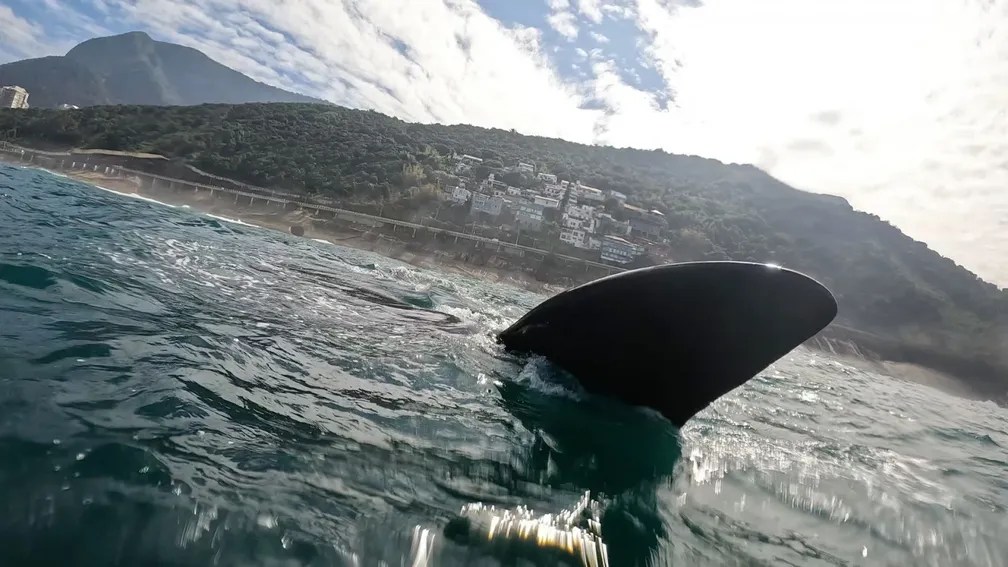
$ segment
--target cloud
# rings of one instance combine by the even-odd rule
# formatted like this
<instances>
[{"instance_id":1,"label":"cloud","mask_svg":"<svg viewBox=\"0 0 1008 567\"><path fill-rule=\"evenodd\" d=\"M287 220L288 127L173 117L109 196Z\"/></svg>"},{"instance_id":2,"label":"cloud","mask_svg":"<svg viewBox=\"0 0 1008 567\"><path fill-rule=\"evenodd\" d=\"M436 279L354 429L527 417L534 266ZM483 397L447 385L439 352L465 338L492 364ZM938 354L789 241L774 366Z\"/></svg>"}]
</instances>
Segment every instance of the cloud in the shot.
<instances>
[{"instance_id":1,"label":"cloud","mask_svg":"<svg viewBox=\"0 0 1008 567\"><path fill-rule=\"evenodd\" d=\"M632 4L622 5L611 3L601 5L602 12L607 16L614 19L633 19L635 13Z\"/></svg>"},{"instance_id":2,"label":"cloud","mask_svg":"<svg viewBox=\"0 0 1008 567\"><path fill-rule=\"evenodd\" d=\"M579 31L577 24L577 19L572 11L568 0L547 0L547 4L550 9L546 19L551 28L566 39L572 41L578 37Z\"/></svg>"},{"instance_id":3,"label":"cloud","mask_svg":"<svg viewBox=\"0 0 1008 567\"><path fill-rule=\"evenodd\" d=\"M603 14L601 7L601 0L577 0L579 12L587 19L597 24L602 22Z\"/></svg>"},{"instance_id":4,"label":"cloud","mask_svg":"<svg viewBox=\"0 0 1008 567\"><path fill-rule=\"evenodd\" d=\"M318 0L294 0L279 6L270 0L212 0L206 3L193 0L107 0L116 10L144 23L159 37L201 49L212 57L258 79L359 108L374 109L414 121L497 126L590 142L596 111L585 109L577 87L564 83L546 56L541 31L521 26L506 26L486 14L475 3L455 0L416 2L393 5L383 0L365 0L349 5Z\"/></svg>"},{"instance_id":5,"label":"cloud","mask_svg":"<svg viewBox=\"0 0 1008 567\"><path fill-rule=\"evenodd\" d=\"M991 280L1008 285L1008 234L1004 228L1008 205L1008 0L952 3L945 0L760 0L548 0L540 4L540 29L495 19L473 0L359 1L293 0L280 4L272 0L77 0L89 3L60 11L42 6L27 16L0 5L0 58L53 54L74 28L80 41L102 26L141 28L160 39L189 45L259 80L359 108L370 108L413 121L478 124L580 141L663 150L756 164L800 188L845 196L858 208L874 212Z\"/></svg>"},{"instance_id":6,"label":"cloud","mask_svg":"<svg viewBox=\"0 0 1008 567\"><path fill-rule=\"evenodd\" d=\"M937 0L856 0L810 3L799 0L708 0L697 6L676 6L657 0L638 0L636 24L646 36L645 52L674 98L674 107L639 118L671 129L657 142L667 149L756 164L800 188L846 196L856 207L874 212L993 281L1008 285L1008 235L997 224L1008 212L1008 171L1003 158L1008 152L1008 2L952 3ZM600 136L619 145L635 138L652 143L650 135L639 136L641 125L611 116ZM632 100L640 94L609 88L609 95Z\"/></svg>"},{"instance_id":7,"label":"cloud","mask_svg":"<svg viewBox=\"0 0 1008 567\"><path fill-rule=\"evenodd\" d=\"M20 17L8 6L0 5L0 21L4 22L0 28L0 63L28 57L36 57L58 53L59 46L52 45L46 38L45 30L39 25Z\"/></svg>"}]
</instances>

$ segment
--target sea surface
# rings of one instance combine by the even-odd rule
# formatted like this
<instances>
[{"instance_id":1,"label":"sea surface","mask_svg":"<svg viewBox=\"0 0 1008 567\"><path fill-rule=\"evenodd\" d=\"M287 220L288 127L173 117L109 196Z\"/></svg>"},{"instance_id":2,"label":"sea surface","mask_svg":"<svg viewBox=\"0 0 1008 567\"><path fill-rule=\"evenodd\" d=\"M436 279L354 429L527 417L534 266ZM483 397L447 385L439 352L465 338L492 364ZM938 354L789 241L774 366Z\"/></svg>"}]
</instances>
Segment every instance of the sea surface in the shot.
<instances>
[{"instance_id":1,"label":"sea surface","mask_svg":"<svg viewBox=\"0 0 1008 567\"><path fill-rule=\"evenodd\" d=\"M379 256L112 193L41 171L0 166L0 565L578 565L562 548L606 558L609 565L1008 565L1008 418L1004 409L866 371L809 350L797 350L678 429L652 413L585 394L545 361L508 355L492 336L544 298L515 288L408 266ZM519 517L553 535L536 544L507 520Z\"/></svg>"}]
</instances>

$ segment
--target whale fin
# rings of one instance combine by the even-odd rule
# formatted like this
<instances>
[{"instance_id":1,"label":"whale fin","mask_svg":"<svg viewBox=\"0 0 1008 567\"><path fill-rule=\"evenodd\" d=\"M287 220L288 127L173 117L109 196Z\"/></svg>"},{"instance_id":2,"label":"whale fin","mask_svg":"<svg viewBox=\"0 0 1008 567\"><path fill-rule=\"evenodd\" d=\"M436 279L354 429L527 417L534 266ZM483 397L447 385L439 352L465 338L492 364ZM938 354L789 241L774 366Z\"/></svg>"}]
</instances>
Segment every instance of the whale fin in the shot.
<instances>
[{"instance_id":1,"label":"whale fin","mask_svg":"<svg viewBox=\"0 0 1008 567\"><path fill-rule=\"evenodd\" d=\"M678 427L724 394L745 382L827 326L837 314L837 301L823 285L801 273L771 265L740 262L693 262L658 266L620 273L573 288L546 300L498 335L496 340L512 352L538 353L575 376L587 391L656 409Z\"/></svg>"}]
</instances>

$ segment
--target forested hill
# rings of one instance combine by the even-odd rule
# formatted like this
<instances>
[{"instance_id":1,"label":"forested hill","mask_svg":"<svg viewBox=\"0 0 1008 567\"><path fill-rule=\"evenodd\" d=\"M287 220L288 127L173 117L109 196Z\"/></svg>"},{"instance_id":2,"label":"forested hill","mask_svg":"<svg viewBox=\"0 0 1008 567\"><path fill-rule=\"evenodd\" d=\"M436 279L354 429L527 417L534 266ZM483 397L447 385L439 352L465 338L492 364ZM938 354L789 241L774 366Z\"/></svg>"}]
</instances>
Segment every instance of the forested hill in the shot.
<instances>
[{"instance_id":1,"label":"forested hill","mask_svg":"<svg viewBox=\"0 0 1008 567\"><path fill-rule=\"evenodd\" d=\"M861 331L860 342L890 358L920 362L959 375L984 394L1004 401L1008 385L1008 295L875 216L854 210L844 199L799 191L748 165L727 165L715 160L649 151L592 146L478 127L411 124L375 112L308 104L252 104L187 107L99 107L73 111L16 111L0 113L0 132L16 130L16 138L28 145L145 151L177 158L206 171L263 186L322 194L345 199L394 199L404 187L434 182L434 172L447 168L452 151L483 157L487 169L522 160L560 177L627 194L633 203L666 212L671 250L677 260L725 258L774 262L814 275L835 291L841 306L836 333L848 327Z\"/></svg>"}]
</instances>

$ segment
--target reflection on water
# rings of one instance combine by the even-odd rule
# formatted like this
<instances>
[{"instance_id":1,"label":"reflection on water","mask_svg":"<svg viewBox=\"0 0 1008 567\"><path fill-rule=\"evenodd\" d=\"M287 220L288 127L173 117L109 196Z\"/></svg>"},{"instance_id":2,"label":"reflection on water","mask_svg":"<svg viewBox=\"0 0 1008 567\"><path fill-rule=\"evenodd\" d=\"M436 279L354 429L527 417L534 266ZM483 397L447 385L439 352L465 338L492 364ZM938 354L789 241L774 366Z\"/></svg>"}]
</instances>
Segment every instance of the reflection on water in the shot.
<instances>
[{"instance_id":1,"label":"reflection on water","mask_svg":"<svg viewBox=\"0 0 1008 567\"><path fill-rule=\"evenodd\" d=\"M417 269L368 254L128 199L29 170L0 169L0 565L503 565L540 564L656 565L851 564L1005 565L1008 425L1001 410L879 376L800 349L678 430L653 413L586 395L547 362L506 355L492 337L542 298L515 289Z\"/></svg>"}]
</instances>

